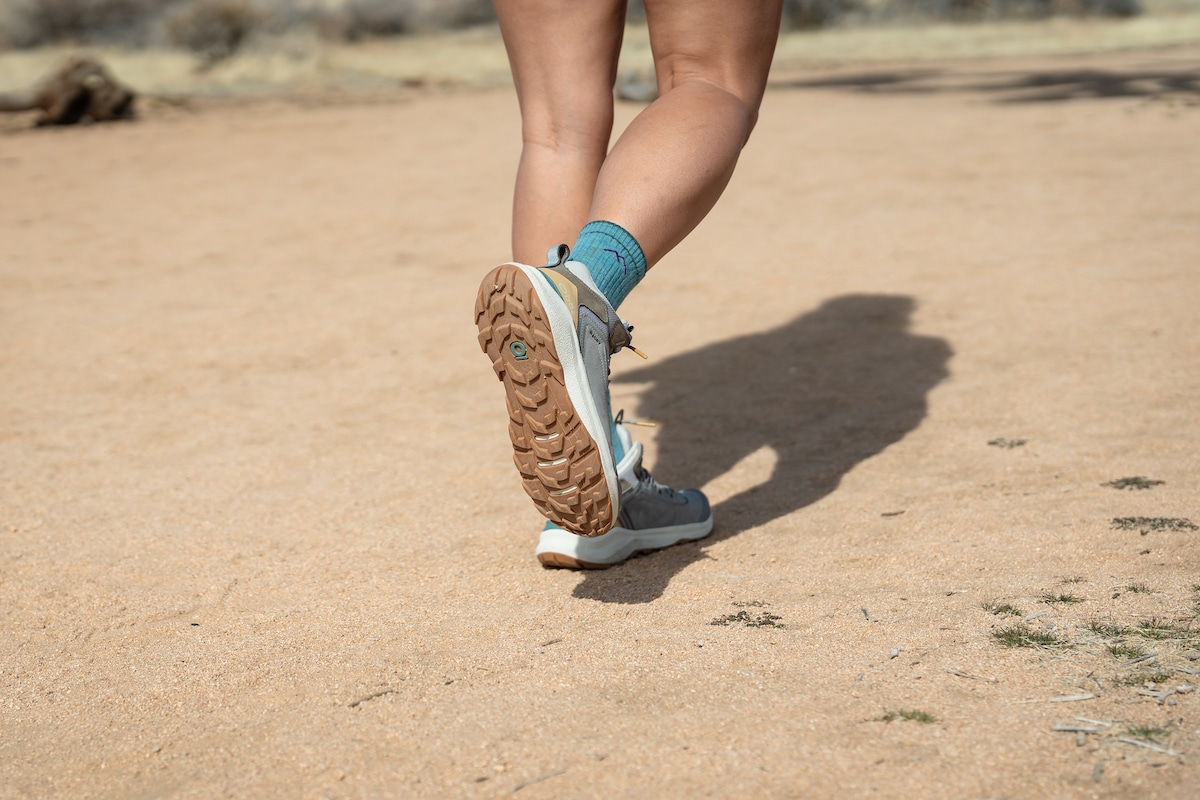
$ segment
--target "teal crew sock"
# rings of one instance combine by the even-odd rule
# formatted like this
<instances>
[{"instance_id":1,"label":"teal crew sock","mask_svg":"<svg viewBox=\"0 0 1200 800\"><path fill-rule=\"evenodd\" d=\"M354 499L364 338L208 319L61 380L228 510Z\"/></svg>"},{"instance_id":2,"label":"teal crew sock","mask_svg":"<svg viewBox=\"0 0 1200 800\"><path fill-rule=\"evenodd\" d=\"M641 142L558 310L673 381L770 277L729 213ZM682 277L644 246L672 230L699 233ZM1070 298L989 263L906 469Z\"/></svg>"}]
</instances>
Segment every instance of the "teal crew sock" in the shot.
<instances>
[{"instance_id":1,"label":"teal crew sock","mask_svg":"<svg viewBox=\"0 0 1200 800\"><path fill-rule=\"evenodd\" d=\"M645 255L635 238L619 225L605 221L594 221L588 223L581 231L569 257L586 265L597 287L614 308L618 308L631 291L646 276L647 266Z\"/></svg>"}]
</instances>

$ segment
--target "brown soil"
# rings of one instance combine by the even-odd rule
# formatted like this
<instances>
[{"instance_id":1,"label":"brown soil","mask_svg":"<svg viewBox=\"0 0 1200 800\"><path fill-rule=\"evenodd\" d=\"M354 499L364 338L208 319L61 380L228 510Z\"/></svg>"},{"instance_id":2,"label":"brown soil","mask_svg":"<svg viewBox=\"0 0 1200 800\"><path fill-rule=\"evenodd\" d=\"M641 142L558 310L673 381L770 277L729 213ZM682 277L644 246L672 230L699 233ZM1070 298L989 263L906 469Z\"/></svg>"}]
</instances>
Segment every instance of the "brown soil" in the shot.
<instances>
[{"instance_id":1,"label":"brown soil","mask_svg":"<svg viewBox=\"0 0 1200 800\"><path fill-rule=\"evenodd\" d=\"M637 431L659 478L711 492L718 524L712 537L592 573L542 569L532 554L539 522L513 470L502 389L478 347L471 309L481 275L505 258L519 127L511 88L401 92L371 101L282 100L152 107L140 122L0 134L0 797L764 797L1194 797L1200 781L1200 660L1200 534L1184 525L1122 529L1121 517L1200 521L1200 193L1200 112L1195 48L1102 55L778 71L756 132L725 198L701 228L656 268L623 308L651 361L616 358L615 404L661 425ZM1164 482L1135 492L1101 484L1135 477Z\"/></svg>"}]
</instances>

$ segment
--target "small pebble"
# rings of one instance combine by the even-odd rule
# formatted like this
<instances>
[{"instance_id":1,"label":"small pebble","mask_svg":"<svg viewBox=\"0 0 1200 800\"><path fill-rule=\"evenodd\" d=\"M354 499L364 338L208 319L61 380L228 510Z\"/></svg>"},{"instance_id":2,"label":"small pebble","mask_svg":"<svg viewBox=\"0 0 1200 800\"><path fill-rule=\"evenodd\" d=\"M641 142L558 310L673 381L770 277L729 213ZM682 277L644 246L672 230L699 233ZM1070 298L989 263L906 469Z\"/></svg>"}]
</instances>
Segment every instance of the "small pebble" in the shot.
<instances>
[{"instance_id":1,"label":"small pebble","mask_svg":"<svg viewBox=\"0 0 1200 800\"><path fill-rule=\"evenodd\" d=\"M900 653L899 649L894 648L890 651L889 658L892 659L897 658Z\"/></svg>"}]
</instances>

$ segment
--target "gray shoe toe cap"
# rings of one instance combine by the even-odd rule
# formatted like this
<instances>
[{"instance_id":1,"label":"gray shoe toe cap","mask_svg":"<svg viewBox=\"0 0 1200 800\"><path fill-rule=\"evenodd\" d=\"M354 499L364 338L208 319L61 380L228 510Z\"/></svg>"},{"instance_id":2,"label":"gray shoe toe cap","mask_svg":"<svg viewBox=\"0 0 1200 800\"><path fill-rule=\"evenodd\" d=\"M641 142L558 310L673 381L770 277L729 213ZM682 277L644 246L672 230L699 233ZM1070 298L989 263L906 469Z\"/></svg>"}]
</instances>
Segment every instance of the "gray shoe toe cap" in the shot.
<instances>
[{"instance_id":1,"label":"gray shoe toe cap","mask_svg":"<svg viewBox=\"0 0 1200 800\"><path fill-rule=\"evenodd\" d=\"M687 498L689 510L694 506L696 510L693 512L695 515L694 520L698 522L707 519L711 514L711 509L709 501L705 494L697 489L688 489L677 492Z\"/></svg>"}]
</instances>

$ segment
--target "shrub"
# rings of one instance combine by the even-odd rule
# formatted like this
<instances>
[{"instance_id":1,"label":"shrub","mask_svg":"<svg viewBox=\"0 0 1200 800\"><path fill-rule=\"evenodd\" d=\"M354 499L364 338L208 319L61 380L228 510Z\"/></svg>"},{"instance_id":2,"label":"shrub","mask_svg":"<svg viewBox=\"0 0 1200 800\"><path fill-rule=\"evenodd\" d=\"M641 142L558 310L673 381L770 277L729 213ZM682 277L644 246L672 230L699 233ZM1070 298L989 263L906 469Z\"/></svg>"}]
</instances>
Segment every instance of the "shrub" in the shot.
<instances>
[{"instance_id":1,"label":"shrub","mask_svg":"<svg viewBox=\"0 0 1200 800\"><path fill-rule=\"evenodd\" d=\"M373 37L463 28L493 21L496 13L490 0L349 0L341 8L322 15L321 27L325 35L353 41Z\"/></svg>"},{"instance_id":2,"label":"shrub","mask_svg":"<svg viewBox=\"0 0 1200 800\"><path fill-rule=\"evenodd\" d=\"M938 20L965 21L1016 19L1042 19L1058 15L1125 17L1134 16L1141 13L1140 0L888 0L882 7L887 16L898 18L914 18Z\"/></svg>"},{"instance_id":3,"label":"shrub","mask_svg":"<svg viewBox=\"0 0 1200 800\"><path fill-rule=\"evenodd\" d=\"M167 35L173 43L199 54L210 64L232 55L261 21L261 14L246 0L199 0L170 17L166 24Z\"/></svg>"},{"instance_id":4,"label":"shrub","mask_svg":"<svg viewBox=\"0 0 1200 800\"><path fill-rule=\"evenodd\" d=\"M63 41L88 42L107 42L142 46L147 42L151 23L173 0L12 0L4 3L5 8L0 20L0 40L12 47L22 48Z\"/></svg>"},{"instance_id":5,"label":"shrub","mask_svg":"<svg viewBox=\"0 0 1200 800\"><path fill-rule=\"evenodd\" d=\"M355 41L363 38L461 28L494 21L495 15L491 0L334 0L331 5L317 0L0 0L0 47L31 47L54 42L109 43L140 47L166 39L213 58L233 52L256 30L281 32L294 27L315 25L324 36ZM1049 17L1058 14L1085 16L1129 17L1141 13L1140 0L784 0L783 29L817 29L845 23L876 23L897 20L971 20ZM635 22L646 19L642 0L630 0L627 17Z\"/></svg>"},{"instance_id":6,"label":"shrub","mask_svg":"<svg viewBox=\"0 0 1200 800\"><path fill-rule=\"evenodd\" d=\"M164 40L197 52L212 60L236 52L255 31L280 33L293 28L315 25L324 35L348 39L453 29L495 21L491 0L348 0L327 8L318 0L0 0L0 45L11 47L32 47L55 42L102 43L143 46Z\"/></svg>"},{"instance_id":7,"label":"shrub","mask_svg":"<svg viewBox=\"0 0 1200 800\"><path fill-rule=\"evenodd\" d=\"M784 28L791 28L801 30L814 30L830 26L854 15L865 15L868 11L866 5L856 0L785 0L784 11Z\"/></svg>"}]
</instances>

